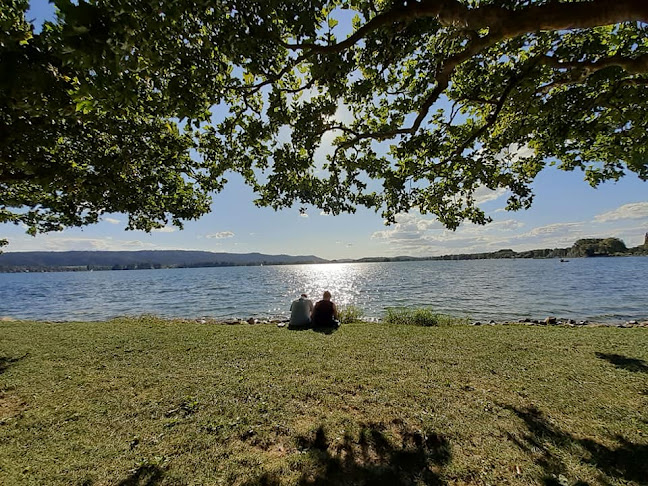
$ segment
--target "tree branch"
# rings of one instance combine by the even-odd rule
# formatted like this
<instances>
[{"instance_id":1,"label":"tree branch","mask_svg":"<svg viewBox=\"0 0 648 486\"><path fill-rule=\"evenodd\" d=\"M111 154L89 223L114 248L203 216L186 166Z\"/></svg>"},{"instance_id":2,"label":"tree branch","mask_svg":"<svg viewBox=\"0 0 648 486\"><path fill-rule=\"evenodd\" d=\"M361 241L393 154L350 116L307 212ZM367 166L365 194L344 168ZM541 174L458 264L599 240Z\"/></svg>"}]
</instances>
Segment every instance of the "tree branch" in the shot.
<instances>
[{"instance_id":1,"label":"tree branch","mask_svg":"<svg viewBox=\"0 0 648 486\"><path fill-rule=\"evenodd\" d=\"M493 44L499 40L488 35L469 42L464 50L448 58L435 76L436 86L424 100L417 116L413 123L410 127L387 131L361 134L343 145L350 146L363 139L372 138L378 140L383 140L388 138L392 138L398 135L413 134L417 132L427 115L430 109L448 87L452 75L457 66L466 60L475 55L488 46Z\"/></svg>"},{"instance_id":2,"label":"tree branch","mask_svg":"<svg viewBox=\"0 0 648 486\"><path fill-rule=\"evenodd\" d=\"M473 29L488 28L492 30L500 31L505 38L511 38L522 34L542 31L546 31L582 29L615 24L630 21L648 22L648 3L643 0L592 0L567 3L554 0L541 5L533 5L517 10L511 10L503 7L489 6L466 10L457 14L449 19Z\"/></svg>"},{"instance_id":3,"label":"tree branch","mask_svg":"<svg viewBox=\"0 0 648 486\"><path fill-rule=\"evenodd\" d=\"M245 87L244 87L250 95L256 93L265 86L273 83L279 80L286 74L296 67L308 57L305 53L300 56L293 60L294 61L287 64L278 73L274 73L262 82L257 84Z\"/></svg>"},{"instance_id":4,"label":"tree branch","mask_svg":"<svg viewBox=\"0 0 648 486\"><path fill-rule=\"evenodd\" d=\"M648 0L594 0L566 3L554 0L542 5L533 5L517 10L489 5L471 9L456 0L423 0L419 2L401 2L374 17L344 41L331 45L307 44L283 44L287 49L307 51L304 55L315 53L337 53L351 47L372 32L386 26L401 22L409 22L422 18L437 18L442 25L453 26L472 31L487 29L489 33L482 37L475 36L469 41L464 50L448 58L440 67L435 76L436 86L423 101L416 118L410 127L378 132L360 133L342 145L348 147L364 139L382 140L396 136L416 133L427 116L430 109L448 87L455 70L462 63L497 42L524 34L548 30L567 30L589 28L629 21L648 22ZM546 64L561 68L582 68L593 72L616 64L631 73L648 73L648 54L633 59L617 56L577 66L559 62L547 56ZM502 109L498 102L495 112Z\"/></svg>"},{"instance_id":5,"label":"tree branch","mask_svg":"<svg viewBox=\"0 0 648 486\"><path fill-rule=\"evenodd\" d=\"M328 54L340 52L354 45L362 39L368 34L379 29L384 26L402 22L411 21L418 18L433 17L438 12L438 8L433 12L429 12L427 7L424 3L403 1L396 4L389 9L377 15L371 19L345 40L336 44L330 45L323 45L308 43L296 44L282 43L284 47L293 50L307 50L311 52Z\"/></svg>"},{"instance_id":6,"label":"tree branch","mask_svg":"<svg viewBox=\"0 0 648 486\"><path fill-rule=\"evenodd\" d=\"M644 54L634 58L630 58L623 56L615 56L599 59L595 61L583 62L561 61L551 56L543 56L539 63L559 70L566 69L563 77L541 87L539 92L545 94L549 92L552 88L583 83L594 73L609 67L617 66L622 68L629 74L643 74L648 73L648 54Z\"/></svg>"},{"instance_id":7,"label":"tree branch","mask_svg":"<svg viewBox=\"0 0 648 486\"><path fill-rule=\"evenodd\" d=\"M442 25L459 27L471 30L489 29L491 33L496 32L501 39L516 37L523 34L551 30L565 30L582 29L615 24L630 21L648 22L648 3L644 0L592 0L567 3L555 0L541 5L531 5L518 10L490 5L470 9L456 0L423 0L419 2L401 2L372 18L344 41L330 45L323 45L310 43L292 44L281 42L284 47L293 50L304 50L320 53L338 53L354 45L370 33L388 25L424 18L437 18Z\"/></svg>"},{"instance_id":8,"label":"tree branch","mask_svg":"<svg viewBox=\"0 0 648 486\"><path fill-rule=\"evenodd\" d=\"M527 69L522 75L511 78L509 82L503 91L496 105L486 119L486 123L476 130L458 147L454 150L450 158L452 158L459 155L479 137L495 123L510 93L513 89L526 75L526 73L531 69ZM536 65L537 61L532 63L532 67Z\"/></svg>"},{"instance_id":9,"label":"tree branch","mask_svg":"<svg viewBox=\"0 0 648 486\"><path fill-rule=\"evenodd\" d=\"M630 74L642 74L648 72L648 54L643 54L633 58L618 55L587 62L581 62L563 61L551 56L543 56L540 62L545 65L558 69L581 70L591 73L613 66L617 66L622 68Z\"/></svg>"}]
</instances>

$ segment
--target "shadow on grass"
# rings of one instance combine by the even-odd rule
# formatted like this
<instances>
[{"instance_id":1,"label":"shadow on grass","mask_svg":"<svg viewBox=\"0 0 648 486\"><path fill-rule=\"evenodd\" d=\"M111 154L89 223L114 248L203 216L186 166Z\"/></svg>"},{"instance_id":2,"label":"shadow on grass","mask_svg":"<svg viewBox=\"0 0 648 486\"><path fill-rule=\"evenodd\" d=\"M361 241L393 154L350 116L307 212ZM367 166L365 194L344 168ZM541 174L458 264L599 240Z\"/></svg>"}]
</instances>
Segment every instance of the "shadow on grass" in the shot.
<instances>
[{"instance_id":1,"label":"shadow on grass","mask_svg":"<svg viewBox=\"0 0 648 486\"><path fill-rule=\"evenodd\" d=\"M163 478L164 472L159 466L149 464L141 466L134 471L130 476L118 483L118 486L153 486L159 484Z\"/></svg>"},{"instance_id":2,"label":"shadow on grass","mask_svg":"<svg viewBox=\"0 0 648 486\"><path fill-rule=\"evenodd\" d=\"M311 330L311 327L309 326L292 326L288 325L287 328L288 330L293 331L306 331Z\"/></svg>"},{"instance_id":3,"label":"shadow on grass","mask_svg":"<svg viewBox=\"0 0 648 486\"><path fill-rule=\"evenodd\" d=\"M340 327L328 326L323 326L321 327L314 327L312 328L313 332L319 333L321 334L330 335L336 332L339 328Z\"/></svg>"},{"instance_id":4,"label":"shadow on grass","mask_svg":"<svg viewBox=\"0 0 648 486\"><path fill-rule=\"evenodd\" d=\"M643 360L635 358L630 358L622 355L601 353L597 352L596 355L599 358L607 361L619 368L634 372L648 373L648 364Z\"/></svg>"},{"instance_id":5,"label":"shadow on grass","mask_svg":"<svg viewBox=\"0 0 648 486\"><path fill-rule=\"evenodd\" d=\"M389 428L382 424L361 424L359 435L355 436L348 432L341 438L329 439L322 426L318 428L313 435L297 437L297 448L306 455L307 461L302 467L300 479L295 483L301 486L350 485L402 486L418 484L435 485L445 485L442 475L443 469L451 460L450 444L446 438L439 434L406 429L402 424ZM276 486L281 484L279 476L267 473L250 482L245 486Z\"/></svg>"},{"instance_id":6,"label":"shadow on grass","mask_svg":"<svg viewBox=\"0 0 648 486\"><path fill-rule=\"evenodd\" d=\"M504 405L502 406L511 411L524 421L527 431L521 438L509 433L509 439L534 458L535 462L544 470L545 475L543 479L546 486L557 486L563 483L558 478L566 472L566 467L559 456L571 455L581 462L594 466L600 474L600 484L606 484L614 478L644 484L648 475L648 444L638 444L631 442L619 435L614 438L619 447L609 447L591 439L582 439L574 436L548 421L542 412L534 407L522 408ZM573 486L584 486L589 483L578 481Z\"/></svg>"},{"instance_id":7,"label":"shadow on grass","mask_svg":"<svg viewBox=\"0 0 648 486\"><path fill-rule=\"evenodd\" d=\"M24 355L16 358L11 358L4 356L0 356L0 374L7 370L7 369L15 363L27 357L29 355L27 354Z\"/></svg>"},{"instance_id":8,"label":"shadow on grass","mask_svg":"<svg viewBox=\"0 0 648 486\"><path fill-rule=\"evenodd\" d=\"M286 328L291 331L311 331L322 334L330 335L337 331L339 327L328 326L324 327L302 326L296 326L290 327Z\"/></svg>"}]
</instances>

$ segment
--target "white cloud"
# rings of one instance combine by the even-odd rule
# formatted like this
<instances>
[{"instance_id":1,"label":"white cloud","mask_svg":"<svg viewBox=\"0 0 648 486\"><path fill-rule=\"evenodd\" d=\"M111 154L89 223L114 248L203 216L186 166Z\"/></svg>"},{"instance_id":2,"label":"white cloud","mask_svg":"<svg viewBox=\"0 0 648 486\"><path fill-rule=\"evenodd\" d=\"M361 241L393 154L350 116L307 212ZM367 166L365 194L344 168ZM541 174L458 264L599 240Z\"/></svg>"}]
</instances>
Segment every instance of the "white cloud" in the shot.
<instances>
[{"instance_id":1,"label":"white cloud","mask_svg":"<svg viewBox=\"0 0 648 486\"><path fill-rule=\"evenodd\" d=\"M455 231L448 230L436 221L415 213L397 215L397 223L383 230L374 232L370 238L388 244L387 255L405 254L426 256L447 254L489 252L511 247L517 251L549 247L567 247L572 245L576 239L585 237L584 230L594 231L583 222L559 223L532 228L524 232L526 226L523 222L513 219L497 220L484 226L465 222Z\"/></svg>"},{"instance_id":2,"label":"white cloud","mask_svg":"<svg viewBox=\"0 0 648 486\"><path fill-rule=\"evenodd\" d=\"M510 237L509 242L511 248L519 250L526 250L544 248L569 247L578 239L586 237L597 237L597 231L583 222L570 222L568 223L557 223L533 228L527 232ZM609 232L606 236L610 236Z\"/></svg>"},{"instance_id":3,"label":"white cloud","mask_svg":"<svg viewBox=\"0 0 648 486\"><path fill-rule=\"evenodd\" d=\"M582 233L583 223L579 222L572 222L570 223L557 223L534 228L521 236L523 237L528 236L534 237L559 236L570 234Z\"/></svg>"},{"instance_id":4,"label":"white cloud","mask_svg":"<svg viewBox=\"0 0 648 486\"><path fill-rule=\"evenodd\" d=\"M614 210L603 213L595 216L595 221L600 222L606 222L631 219L644 219L648 220L648 202L639 202L637 203L631 203L623 205Z\"/></svg>"},{"instance_id":5,"label":"white cloud","mask_svg":"<svg viewBox=\"0 0 648 486\"><path fill-rule=\"evenodd\" d=\"M111 224L116 224L114 225L121 223L121 220L109 217L105 217L107 218L103 218L103 220Z\"/></svg>"},{"instance_id":6,"label":"white cloud","mask_svg":"<svg viewBox=\"0 0 648 486\"><path fill-rule=\"evenodd\" d=\"M517 161L534 156L535 154L534 150L527 144L520 145L516 143L512 143L508 148L506 155L510 157L512 161Z\"/></svg>"},{"instance_id":7,"label":"white cloud","mask_svg":"<svg viewBox=\"0 0 648 486\"><path fill-rule=\"evenodd\" d=\"M507 194L507 189L501 188L497 188L496 190L492 190L484 186L481 186L475 190L474 195L475 201L477 205L496 200Z\"/></svg>"},{"instance_id":8,"label":"white cloud","mask_svg":"<svg viewBox=\"0 0 648 486\"><path fill-rule=\"evenodd\" d=\"M161 228L156 228L152 229L152 232L165 233L171 233L176 231L177 229L176 227L170 226L165 226Z\"/></svg>"},{"instance_id":9,"label":"white cloud","mask_svg":"<svg viewBox=\"0 0 648 486\"><path fill-rule=\"evenodd\" d=\"M413 255L428 254L439 254L439 246L447 243L458 238L457 234L444 229L438 221L421 215L417 213L407 213L396 216L397 223L384 230L375 232L371 235L372 239L382 240L389 245L388 254L401 254L405 252ZM475 238L470 236L471 242Z\"/></svg>"},{"instance_id":10,"label":"white cloud","mask_svg":"<svg viewBox=\"0 0 648 486\"><path fill-rule=\"evenodd\" d=\"M34 237L11 238L7 251L118 251L152 249L159 249L158 245L138 240L117 240L110 238L98 238L68 237L45 235Z\"/></svg>"},{"instance_id":11,"label":"white cloud","mask_svg":"<svg viewBox=\"0 0 648 486\"><path fill-rule=\"evenodd\" d=\"M210 234L206 235L206 238L211 239L220 239L231 238L235 236L234 232L228 231L221 231L223 232L219 232L212 234Z\"/></svg>"},{"instance_id":12,"label":"white cloud","mask_svg":"<svg viewBox=\"0 0 648 486\"><path fill-rule=\"evenodd\" d=\"M519 221L512 219L506 219L508 220L494 221L485 225L482 225L470 223L464 223L457 231L458 233L467 234L479 234L501 232L510 232L524 227L526 225Z\"/></svg>"},{"instance_id":13,"label":"white cloud","mask_svg":"<svg viewBox=\"0 0 648 486\"><path fill-rule=\"evenodd\" d=\"M508 231L512 230L519 229L525 226L525 224L519 221L512 219L500 221L495 221L489 224L484 227L486 229L499 229Z\"/></svg>"},{"instance_id":14,"label":"white cloud","mask_svg":"<svg viewBox=\"0 0 648 486\"><path fill-rule=\"evenodd\" d=\"M418 213L404 213L396 216L396 223L384 230L374 232L371 237L374 239L388 239L393 241L406 240L410 240L420 238L424 232L436 226L440 227L440 224L435 220L424 217Z\"/></svg>"}]
</instances>

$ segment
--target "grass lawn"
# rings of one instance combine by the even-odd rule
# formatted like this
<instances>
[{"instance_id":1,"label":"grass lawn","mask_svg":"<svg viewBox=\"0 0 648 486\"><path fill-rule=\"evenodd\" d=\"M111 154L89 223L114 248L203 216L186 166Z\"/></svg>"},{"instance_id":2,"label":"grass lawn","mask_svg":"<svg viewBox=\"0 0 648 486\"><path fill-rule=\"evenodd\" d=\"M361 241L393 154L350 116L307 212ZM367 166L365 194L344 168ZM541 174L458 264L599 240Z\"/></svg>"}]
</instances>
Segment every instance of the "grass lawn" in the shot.
<instances>
[{"instance_id":1,"label":"grass lawn","mask_svg":"<svg viewBox=\"0 0 648 486\"><path fill-rule=\"evenodd\" d=\"M332 334L290 330L269 325L223 325L167 321L145 317L94 323L58 323L0 322L0 484L145 485L219 484L252 485L384 484L497 485L648 485L648 329L469 326L424 327L365 323L348 324Z\"/></svg>"}]
</instances>

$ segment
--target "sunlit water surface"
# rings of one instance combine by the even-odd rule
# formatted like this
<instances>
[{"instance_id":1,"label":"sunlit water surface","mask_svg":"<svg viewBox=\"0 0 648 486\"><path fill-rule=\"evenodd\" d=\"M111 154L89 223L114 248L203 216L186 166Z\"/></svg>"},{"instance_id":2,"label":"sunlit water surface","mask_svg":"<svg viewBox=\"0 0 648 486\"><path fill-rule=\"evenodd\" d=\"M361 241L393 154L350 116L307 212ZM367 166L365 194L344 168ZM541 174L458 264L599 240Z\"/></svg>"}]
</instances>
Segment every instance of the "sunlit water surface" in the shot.
<instances>
[{"instance_id":1,"label":"sunlit water surface","mask_svg":"<svg viewBox=\"0 0 648 486\"><path fill-rule=\"evenodd\" d=\"M560 317L611 322L648 318L648 257L576 259L561 264L558 260L491 260L307 265L55 273L0 274L0 317L46 320L100 320L125 315L155 314L166 317L259 318L287 317L291 300L304 291L317 301L325 289L331 291L338 306L354 305L362 309L366 317L380 319L388 306L426 306L445 313L477 319L511 320L528 317L541 318L551 315Z\"/></svg>"}]
</instances>

